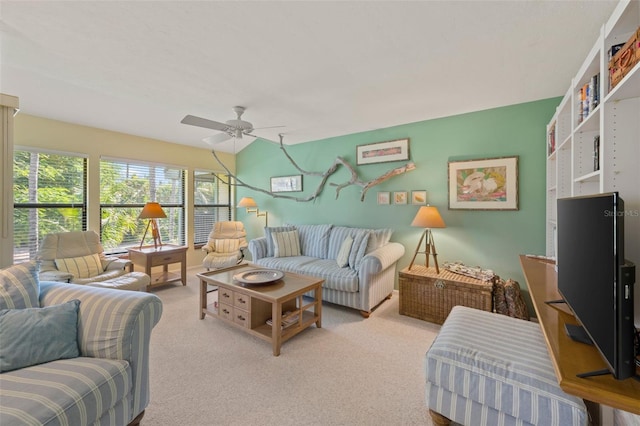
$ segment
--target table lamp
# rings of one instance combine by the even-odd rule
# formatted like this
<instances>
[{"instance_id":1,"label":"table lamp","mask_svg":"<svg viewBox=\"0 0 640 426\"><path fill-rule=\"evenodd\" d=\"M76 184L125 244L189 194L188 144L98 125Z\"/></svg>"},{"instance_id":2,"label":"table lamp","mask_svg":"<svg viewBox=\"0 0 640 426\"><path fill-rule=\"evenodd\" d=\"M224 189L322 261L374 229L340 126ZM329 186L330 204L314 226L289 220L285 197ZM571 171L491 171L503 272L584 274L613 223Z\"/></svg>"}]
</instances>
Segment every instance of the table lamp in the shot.
<instances>
[{"instance_id":1,"label":"table lamp","mask_svg":"<svg viewBox=\"0 0 640 426\"><path fill-rule=\"evenodd\" d=\"M155 249L162 246L161 238L156 219L161 218L166 218L166 215L159 203L155 202L147 202L143 208L138 218L141 219L149 219L148 223L141 241L140 248L141 249L150 226L151 226Z\"/></svg>"},{"instance_id":2,"label":"table lamp","mask_svg":"<svg viewBox=\"0 0 640 426\"><path fill-rule=\"evenodd\" d=\"M265 226L268 226L268 212L264 211L260 212L254 199L250 197L243 197L238 204L237 207L241 207L246 208L246 213L256 213L257 216L265 216Z\"/></svg>"},{"instance_id":3,"label":"table lamp","mask_svg":"<svg viewBox=\"0 0 640 426\"><path fill-rule=\"evenodd\" d=\"M420 227L425 229L421 237L408 269L410 270L414 263L416 256L420 253L426 255L425 266L429 268L429 256L433 255L437 275L439 272L439 268L437 260L437 255L432 233L430 228L445 228L446 226L436 207L432 206L421 206L410 226ZM425 241L425 251L419 251L424 239Z\"/></svg>"}]
</instances>

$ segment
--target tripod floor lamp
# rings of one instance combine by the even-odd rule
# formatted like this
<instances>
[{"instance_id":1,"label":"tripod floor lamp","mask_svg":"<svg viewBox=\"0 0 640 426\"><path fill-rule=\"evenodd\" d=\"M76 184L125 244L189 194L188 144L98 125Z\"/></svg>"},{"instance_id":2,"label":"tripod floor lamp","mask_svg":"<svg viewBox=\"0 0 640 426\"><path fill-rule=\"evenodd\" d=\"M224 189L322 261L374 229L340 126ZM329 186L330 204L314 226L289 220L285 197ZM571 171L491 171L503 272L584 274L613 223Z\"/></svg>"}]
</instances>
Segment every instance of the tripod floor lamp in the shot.
<instances>
[{"instance_id":1,"label":"tripod floor lamp","mask_svg":"<svg viewBox=\"0 0 640 426\"><path fill-rule=\"evenodd\" d=\"M435 263L436 273L439 274L439 268L437 260L437 254L432 233L430 228L445 228L446 226L436 207L432 206L422 206L419 210L412 222L410 226L425 228L412 259L408 268L410 270L414 263L415 259L418 254L426 254L425 266L429 268L429 256L432 255ZM420 252L420 250L423 240L425 240L425 250Z\"/></svg>"},{"instance_id":2,"label":"tripod floor lamp","mask_svg":"<svg viewBox=\"0 0 640 426\"><path fill-rule=\"evenodd\" d=\"M138 218L141 219L149 219L148 223L141 241L140 248L143 246L145 238L150 227L151 227L154 244L154 248L157 249L159 245L161 248L162 246L161 238L156 219L161 218L166 218L166 215L159 203L155 202L147 202L143 208Z\"/></svg>"}]
</instances>

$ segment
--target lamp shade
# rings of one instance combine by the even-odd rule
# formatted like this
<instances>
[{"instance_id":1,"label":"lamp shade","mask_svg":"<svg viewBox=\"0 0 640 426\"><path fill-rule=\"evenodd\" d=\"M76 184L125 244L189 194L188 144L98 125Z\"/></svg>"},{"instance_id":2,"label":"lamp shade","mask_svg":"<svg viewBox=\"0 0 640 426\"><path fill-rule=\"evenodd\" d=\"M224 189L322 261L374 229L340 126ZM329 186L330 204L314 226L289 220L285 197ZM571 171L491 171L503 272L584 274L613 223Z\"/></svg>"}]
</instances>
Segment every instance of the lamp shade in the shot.
<instances>
[{"instance_id":1,"label":"lamp shade","mask_svg":"<svg viewBox=\"0 0 640 426\"><path fill-rule=\"evenodd\" d=\"M446 226L437 208L433 206L422 206L417 213L410 226L425 228L445 228Z\"/></svg>"},{"instance_id":2,"label":"lamp shade","mask_svg":"<svg viewBox=\"0 0 640 426\"><path fill-rule=\"evenodd\" d=\"M238 204L237 207L249 208L253 207L257 207L257 205L254 199L250 197L243 197Z\"/></svg>"},{"instance_id":3,"label":"lamp shade","mask_svg":"<svg viewBox=\"0 0 640 426\"><path fill-rule=\"evenodd\" d=\"M166 218L166 215L159 203L155 202L147 202L145 205L138 218L141 219L147 219Z\"/></svg>"}]
</instances>

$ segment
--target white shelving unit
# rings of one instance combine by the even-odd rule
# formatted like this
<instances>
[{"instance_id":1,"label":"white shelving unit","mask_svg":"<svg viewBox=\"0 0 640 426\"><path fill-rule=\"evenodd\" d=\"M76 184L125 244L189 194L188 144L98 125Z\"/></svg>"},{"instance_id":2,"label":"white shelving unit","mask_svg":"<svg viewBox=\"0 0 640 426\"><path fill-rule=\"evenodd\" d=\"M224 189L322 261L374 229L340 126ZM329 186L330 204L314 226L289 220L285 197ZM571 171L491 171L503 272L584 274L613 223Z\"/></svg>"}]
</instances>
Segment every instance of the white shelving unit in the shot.
<instances>
[{"instance_id":1,"label":"white shelving unit","mask_svg":"<svg viewBox=\"0 0 640 426\"><path fill-rule=\"evenodd\" d=\"M602 27L599 36L575 77L547 127L547 182L546 255L556 257L556 199L566 197L618 191L625 202L625 257L640 266L640 62L611 90L609 82L609 49L614 45L625 43L640 26L640 2L636 0L621 0L609 19ZM599 91L599 103L593 107L587 116L581 116L580 89L599 73L600 78ZM636 271L635 312L635 324L640 324L640 285ZM599 137L598 157L594 155L594 140Z\"/></svg>"}]
</instances>

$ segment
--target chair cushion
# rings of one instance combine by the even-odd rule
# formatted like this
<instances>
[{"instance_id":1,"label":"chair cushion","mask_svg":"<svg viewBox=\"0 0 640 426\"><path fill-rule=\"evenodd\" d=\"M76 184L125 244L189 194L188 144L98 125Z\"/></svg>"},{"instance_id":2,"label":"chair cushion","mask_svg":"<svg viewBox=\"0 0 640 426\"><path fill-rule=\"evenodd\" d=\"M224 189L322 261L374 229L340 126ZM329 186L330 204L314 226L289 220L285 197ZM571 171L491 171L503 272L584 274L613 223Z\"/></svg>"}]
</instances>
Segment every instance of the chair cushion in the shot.
<instances>
[{"instance_id":1,"label":"chair cushion","mask_svg":"<svg viewBox=\"0 0 640 426\"><path fill-rule=\"evenodd\" d=\"M8 267L0 270L0 309L25 308L39 307L39 283L38 274L39 270L37 262L25 262Z\"/></svg>"},{"instance_id":2,"label":"chair cushion","mask_svg":"<svg viewBox=\"0 0 640 426\"><path fill-rule=\"evenodd\" d=\"M65 258L55 259L55 263L58 270L68 272L74 275L74 278L92 278L103 272L103 268L99 254L95 253L93 254L70 258Z\"/></svg>"},{"instance_id":3,"label":"chair cushion","mask_svg":"<svg viewBox=\"0 0 640 426\"><path fill-rule=\"evenodd\" d=\"M74 299L62 304L38 308L10 309L0 310L0 373L60 359L79 357L77 333L78 325L78 308L80 301Z\"/></svg>"},{"instance_id":4,"label":"chair cushion","mask_svg":"<svg viewBox=\"0 0 640 426\"><path fill-rule=\"evenodd\" d=\"M216 252L221 253L237 253L240 247L240 241L237 239L213 239L214 247Z\"/></svg>"},{"instance_id":5,"label":"chair cushion","mask_svg":"<svg viewBox=\"0 0 640 426\"><path fill-rule=\"evenodd\" d=\"M272 237L274 246L274 257L284 257L299 256L300 254L299 235L297 230L292 230L294 231L276 232L272 233Z\"/></svg>"},{"instance_id":6,"label":"chair cushion","mask_svg":"<svg viewBox=\"0 0 640 426\"><path fill-rule=\"evenodd\" d=\"M0 406L0 424L5 425L27 424L38 425L93 425L112 417L112 424L125 425L131 421L131 411L132 371L129 363L125 360L80 357L72 359L59 360L0 374L0 390L2 402Z\"/></svg>"}]
</instances>

